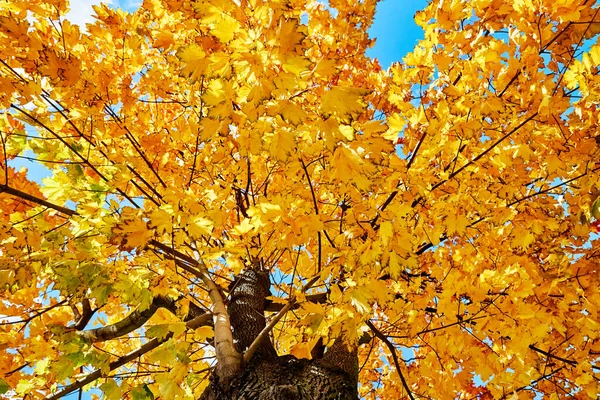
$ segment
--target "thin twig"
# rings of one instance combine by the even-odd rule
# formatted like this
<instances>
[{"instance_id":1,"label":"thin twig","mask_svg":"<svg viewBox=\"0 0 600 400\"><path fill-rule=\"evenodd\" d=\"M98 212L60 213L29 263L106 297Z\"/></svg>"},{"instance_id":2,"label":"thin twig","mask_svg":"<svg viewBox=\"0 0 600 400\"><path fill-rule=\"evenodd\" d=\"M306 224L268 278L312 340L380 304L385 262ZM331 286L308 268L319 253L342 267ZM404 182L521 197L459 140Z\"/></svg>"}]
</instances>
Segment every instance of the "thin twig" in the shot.
<instances>
[{"instance_id":1,"label":"thin twig","mask_svg":"<svg viewBox=\"0 0 600 400\"><path fill-rule=\"evenodd\" d=\"M560 357L553 354L547 351L538 348L532 344L531 343L528 347L532 350L533 350L542 354L550 358L553 358L561 361L567 364L574 366L578 364L578 362L574 360L571 360Z\"/></svg>"},{"instance_id":2,"label":"thin twig","mask_svg":"<svg viewBox=\"0 0 600 400\"><path fill-rule=\"evenodd\" d=\"M299 158L306 177L308 182L312 197L313 201L313 205L315 210L316 215L319 215L318 202L317 204L316 194L315 194L311 179L306 166L302 158ZM317 231L318 247L318 265L317 272L320 273L322 266L322 240L321 231Z\"/></svg>"}]
</instances>

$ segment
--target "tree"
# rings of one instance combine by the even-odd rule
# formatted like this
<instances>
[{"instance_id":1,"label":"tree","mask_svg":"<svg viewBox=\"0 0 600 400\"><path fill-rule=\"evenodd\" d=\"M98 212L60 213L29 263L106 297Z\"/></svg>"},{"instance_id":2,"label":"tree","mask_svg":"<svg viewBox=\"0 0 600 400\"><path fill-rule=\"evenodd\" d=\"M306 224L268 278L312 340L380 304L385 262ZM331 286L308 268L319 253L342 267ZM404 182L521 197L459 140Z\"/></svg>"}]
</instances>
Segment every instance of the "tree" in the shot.
<instances>
[{"instance_id":1,"label":"tree","mask_svg":"<svg viewBox=\"0 0 600 400\"><path fill-rule=\"evenodd\" d=\"M0 237L1 392L5 396L54 399L97 386L107 399L178 399L531 398L535 396L593 398L600 392L600 292L597 246L600 211L598 108L600 85L599 7L590 0L435 1L414 17L426 34L413 51L387 71L365 55L377 0L330 0L328 6L307 0L146 0L134 14L99 5L85 31L65 20L67 0L12 0L0 3L1 206ZM29 158L52 171L41 183L14 167L14 158Z\"/></svg>"}]
</instances>

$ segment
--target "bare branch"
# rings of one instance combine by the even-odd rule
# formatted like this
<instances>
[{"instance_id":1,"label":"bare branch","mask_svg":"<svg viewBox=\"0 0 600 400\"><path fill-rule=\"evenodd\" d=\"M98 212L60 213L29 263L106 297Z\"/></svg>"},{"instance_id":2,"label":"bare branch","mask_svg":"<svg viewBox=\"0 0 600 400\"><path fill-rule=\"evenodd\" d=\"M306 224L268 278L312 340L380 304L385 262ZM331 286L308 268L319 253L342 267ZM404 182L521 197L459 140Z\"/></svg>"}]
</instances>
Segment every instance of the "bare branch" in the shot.
<instances>
[{"instance_id":1,"label":"bare branch","mask_svg":"<svg viewBox=\"0 0 600 400\"><path fill-rule=\"evenodd\" d=\"M300 161L309 185L313 201L313 205L315 210L316 215L319 215L318 205L315 192L308 172L307 167L301 157ZM317 272L321 272L322 262L322 240L321 231L317 231L318 238L317 236L318 242L318 265Z\"/></svg>"},{"instance_id":2,"label":"bare branch","mask_svg":"<svg viewBox=\"0 0 600 400\"><path fill-rule=\"evenodd\" d=\"M405 378L402 373L394 345L390 342L388 338L379 331L371 322L372 321L367 320L367 324L372 331L375 335L377 337L384 342L390 351L397 371L400 377L402 383L410 399L414 400L414 398Z\"/></svg>"},{"instance_id":3,"label":"bare branch","mask_svg":"<svg viewBox=\"0 0 600 400\"><path fill-rule=\"evenodd\" d=\"M175 314L177 310L176 301L170 298L163 296L159 296L154 298L150 306L143 310L137 309L132 312L126 317L117 323L91 330L88 330L80 333L83 337L92 342L99 342L111 340L124 336L140 327L152 317L159 308L163 308ZM188 317L190 320L194 317L207 312L194 304L190 304L190 310Z\"/></svg>"},{"instance_id":4,"label":"bare branch","mask_svg":"<svg viewBox=\"0 0 600 400\"><path fill-rule=\"evenodd\" d=\"M130 313L128 316L114 324L95 329L84 331L80 333L81 336L92 342L99 342L111 340L124 336L140 327L152 317L159 308L163 307L168 309L171 311L175 311L175 302L171 299L164 297L156 297L148 308L141 310L139 308Z\"/></svg>"},{"instance_id":5,"label":"bare branch","mask_svg":"<svg viewBox=\"0 0 600 400\"><path fill-rule=\"evenodd\" d=\"M82 313L77 316L78 320L73 328L77 330L83 330L87 324L88 324L96 310L92 310L89 299L85 298L82 301ZM73 304L74 310L78 313L77 308Z\"/></svg>"},{"instance_id":6,"label":"bare branch","mask_svg":"<svg viewBox=\"0 0 600 400\"><path fill-rule=\"evenodd\" d=\"M293 296L288 303L274 316L260 333L254 340L246 351L243 356L243 364L246 364L252 357L258 348L261 342L267 337L270 332L274 327L288 311L292 309L296 302Z\"/></svg>"},{"instance_id":7,"label":"bare branch","mask_svg":"<svg viewBox=\"0 0 600 400\"><path fill-rule=\"evenodd\" d=\"M542 354L550 358L553 358L561 361L567 364L574 366L578 364L578 362L574 360L571 360L560 357L555 355L551 353L538 348L532 344L531 343L528 347L532 350L533 350Z\"/></svg>"},{"instance_id":8,"label":"bare branch","mask_svg":"<svg viewBox=\"0 0 600 400\"><path fill-rule=\"evenodd\" d=\"M37 197L21 191L4 184L0 184L0 193L4 192L11 195L22 199L23 200L32 202L60 212L68 216L78 215L76 211L51 203L46 200Z\"/></svg>"},{"instance_id":9,"label":"bare branch","mask_svg":"<svg viewBox=\"0 0 600 400\"><path fill-rule=\"evenodd\" d=\"M306 295L306 301L317 303L325 303L327 300L327 292L322 293ZM276 303L268 299L265 307L265 311L274 312L278 312L282 310L286 305L286 303ZM292 309L295 309L299 307L299 303L294 303ZM288 299L288 304L291 299Z\"/></svg>"}]
</instances>

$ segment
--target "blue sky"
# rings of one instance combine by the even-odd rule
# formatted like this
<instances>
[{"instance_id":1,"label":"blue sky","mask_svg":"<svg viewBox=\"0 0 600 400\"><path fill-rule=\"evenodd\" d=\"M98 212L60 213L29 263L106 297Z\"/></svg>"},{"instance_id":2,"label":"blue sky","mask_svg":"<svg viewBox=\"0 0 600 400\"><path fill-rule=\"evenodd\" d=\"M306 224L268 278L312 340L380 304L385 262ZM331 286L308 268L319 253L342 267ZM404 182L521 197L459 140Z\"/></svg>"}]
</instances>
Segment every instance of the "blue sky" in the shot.
<instances>
[{"instance_id":1,"label":"blue sky","mask_svg":"<svg viewBox=\"0 0 600 400\"><path fill-rule=\"evenodd\" d=\"M423 0L384 0L378 5L374 23L369 32L372 37L376 38L375 46L367 52L368 55L379 60L383 68L389 67L393 61L400 61L404 55L413 49L418 40L423 38L422 30L414 23L413 17L416 11L422 9L426 6L427 1Z\"/></svg>"}]
</instances>

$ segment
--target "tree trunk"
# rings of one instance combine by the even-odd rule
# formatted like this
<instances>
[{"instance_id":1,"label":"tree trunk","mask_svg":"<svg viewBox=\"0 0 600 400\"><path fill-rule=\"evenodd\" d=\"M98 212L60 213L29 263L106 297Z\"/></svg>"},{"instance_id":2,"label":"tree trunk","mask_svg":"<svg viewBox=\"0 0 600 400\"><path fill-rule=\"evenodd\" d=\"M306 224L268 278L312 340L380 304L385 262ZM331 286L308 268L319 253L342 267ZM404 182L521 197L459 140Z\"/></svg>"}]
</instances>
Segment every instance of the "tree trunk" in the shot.
<instances>
[{"instance_id":1,"label":"tree trunk","mask_svg":"<svg viewBox=\"0 0 600 400\"><path fill-rule=\"evenodd\" d=\"M202 400L351 400L357 399L358 363L356 346L347 346L340 336L321 358L309 360L297 358L291 355L278 356L269 338L263 340L255 354L236 376L228 382L219 382L215 373L211 378L211 383L201 397ZM238 276L232 284L230 300L228 308L236 350L243 354L266 325L264 313L266 298L269 294L270 281L268 272L253 270L246 270Z\"/></svg>"}]
</instances>

